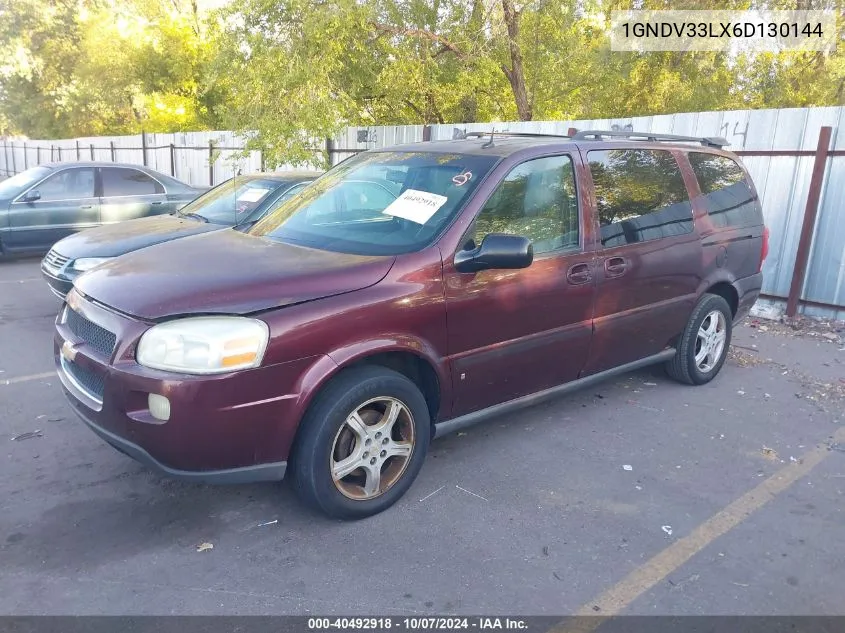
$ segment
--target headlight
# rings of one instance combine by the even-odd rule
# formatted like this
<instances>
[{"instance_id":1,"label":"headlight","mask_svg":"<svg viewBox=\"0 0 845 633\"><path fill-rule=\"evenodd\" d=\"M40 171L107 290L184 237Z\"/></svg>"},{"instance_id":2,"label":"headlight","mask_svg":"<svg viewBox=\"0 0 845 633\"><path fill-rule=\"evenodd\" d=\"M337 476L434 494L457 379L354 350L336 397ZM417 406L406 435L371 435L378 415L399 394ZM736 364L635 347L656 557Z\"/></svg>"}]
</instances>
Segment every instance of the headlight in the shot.
<instances>
[{"instance_id":1,"label":"headlight","mask_svg":"<svg viewBox=\"0 0 845 633\"><path fill-rule=\"evenodd\" d=\"M262 361L269 337L269 328L263 321L242 317L223 316L187 318L156 325L143 334L137 348L136 359L139 364L151 368L182 373L203 374L221 373L258 366Z\"/></svg>"},{"instance_id":2,"label":"headlight","mask_svg":"<svg viewBox=\"0 0 845 633\"><path fill-rule=\"evenodd\" d=\"M83 258L77 259L73 262L72 267L79 272L84 272L92 269L97 266L109 261L114 258L108 257L96 257L92 258Z\"/></svg>"}]
</instances>

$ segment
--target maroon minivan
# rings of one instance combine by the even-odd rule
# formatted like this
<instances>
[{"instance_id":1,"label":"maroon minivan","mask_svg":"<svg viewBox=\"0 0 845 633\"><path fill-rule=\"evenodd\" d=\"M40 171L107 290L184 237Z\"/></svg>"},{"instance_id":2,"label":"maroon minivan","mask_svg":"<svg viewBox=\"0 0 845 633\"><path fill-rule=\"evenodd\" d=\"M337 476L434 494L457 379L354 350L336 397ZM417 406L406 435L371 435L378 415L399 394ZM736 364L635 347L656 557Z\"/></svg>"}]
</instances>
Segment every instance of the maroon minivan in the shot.
<instances>
[{"instance_id":1,"label":"maroon minivan","mask_svg":"<svg viewBox=\"0 0 845 633\"><path fill-rule=\"evenodd\" d=\"M414 144L366 152L335 167L244 234L226 229L153 246L116 259L79 277L56 321L56 367L68 399L85 424L118 450L164 473L197 481L240 482L282 479L289 469L301 497L331 516L357 519L386 509L408 490L420 469L432 438L475 422L651 363L664 363L670 376L691 385L711 381L725 362L733 324L748 312L760 292L768 239L757 194L745 169L720 139L594 131L563 137L516 134Z\"/></svg>"}]
</instances>

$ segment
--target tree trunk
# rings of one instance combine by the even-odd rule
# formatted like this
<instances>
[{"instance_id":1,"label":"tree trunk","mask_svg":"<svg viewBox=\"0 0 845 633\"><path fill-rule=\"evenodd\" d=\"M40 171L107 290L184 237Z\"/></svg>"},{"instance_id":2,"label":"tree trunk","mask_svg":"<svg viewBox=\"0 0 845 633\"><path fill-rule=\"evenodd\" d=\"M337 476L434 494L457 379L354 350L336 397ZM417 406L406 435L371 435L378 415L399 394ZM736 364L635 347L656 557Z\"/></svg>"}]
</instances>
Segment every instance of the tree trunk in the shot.
<instances>
[{"instance_id":1,"label":"tree trunk","mask_svg":"<svg viewBox=\"0 0 845 633\"><path fill-rule=\"evenodd\" d=\"M533 120L533 109L526 85L522 54L518 41L519 29L519 13L515 10L511 0L502 0L503 13L508 35L508 42L511 64L509 68L503 65L502 69L511 86L516 104L519 119L523 121Z\"/></svg>"},{"instance_id":2,"label":"tree trunk","mask_svg":"<svg viewBox=\"0 0 845 633\"><path fill-rule=\"evenodd\" d=\"M428 91L426 94L426 105L427 117L426 124L435 123L444 124L444 119L438 107L432 92Z\"/></svg>"}]
</instances>

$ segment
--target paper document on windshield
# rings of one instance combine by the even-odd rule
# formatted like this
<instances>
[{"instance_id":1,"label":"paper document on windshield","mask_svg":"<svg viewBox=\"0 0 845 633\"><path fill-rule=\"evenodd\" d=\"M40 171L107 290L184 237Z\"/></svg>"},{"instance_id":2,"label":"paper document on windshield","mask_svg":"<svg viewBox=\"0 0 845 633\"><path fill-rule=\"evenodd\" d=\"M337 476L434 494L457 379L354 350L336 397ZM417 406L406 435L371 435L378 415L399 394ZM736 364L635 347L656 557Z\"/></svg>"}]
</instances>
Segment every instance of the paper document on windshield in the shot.
<instances>
[{"instance_id":1,"label":"paper document on windshield","mask_svg":"<svg viewBox=\"0 0 845 633\"><path fill-rule=\"evenodd\" d=\"M407 189L381 213L388 215L398 217L423 225L433 216L435 212L447 202L448 197L420 190Z\"/></svg>"},{"instance_id":2,"label":"paper document on windshield","mask_svg":"<svg viewBox=\"0 0 845 633\"><path fill-rule=\"evenodd\" d=\"M270 189L262 188L250 188L244 192L236 199L240 202L256 202L262 199L267 193Z\"/></svg>"}]
</instances>

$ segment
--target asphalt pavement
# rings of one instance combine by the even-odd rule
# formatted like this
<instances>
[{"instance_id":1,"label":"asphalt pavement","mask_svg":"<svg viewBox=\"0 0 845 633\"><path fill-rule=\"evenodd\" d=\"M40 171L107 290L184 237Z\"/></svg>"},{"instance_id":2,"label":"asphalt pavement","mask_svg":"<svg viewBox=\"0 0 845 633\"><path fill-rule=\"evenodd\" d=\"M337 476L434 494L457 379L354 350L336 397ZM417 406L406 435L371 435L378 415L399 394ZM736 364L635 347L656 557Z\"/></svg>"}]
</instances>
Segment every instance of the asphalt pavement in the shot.
<instances>
[{"instance_id":1,"label":"asphalt pavement","mask_svg":"<svg viewBox=\"0 0 845 633\"><path fill-rule=\"evenodd\" d=\"M564 615L574 613L704 615L727 614L845 615L845 333L802 331L764 322L738 327L730 360L716 380L700 388L675 384L657 367L618 378L578 394L498 418L435 442L418 480L397 506L371 519L350 523L329 520L301 506L286 483L217 487L177 482L155 474L104 444L75 418L52 372L52 327L59 304L39 277L38 260L0 261L0 614L487 614Z\"/></svg>"}]
</instances>

